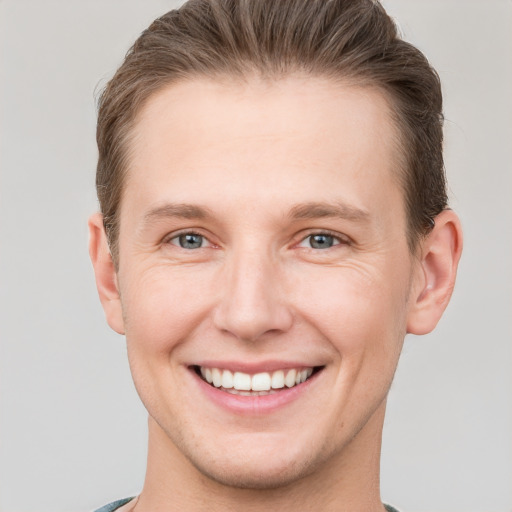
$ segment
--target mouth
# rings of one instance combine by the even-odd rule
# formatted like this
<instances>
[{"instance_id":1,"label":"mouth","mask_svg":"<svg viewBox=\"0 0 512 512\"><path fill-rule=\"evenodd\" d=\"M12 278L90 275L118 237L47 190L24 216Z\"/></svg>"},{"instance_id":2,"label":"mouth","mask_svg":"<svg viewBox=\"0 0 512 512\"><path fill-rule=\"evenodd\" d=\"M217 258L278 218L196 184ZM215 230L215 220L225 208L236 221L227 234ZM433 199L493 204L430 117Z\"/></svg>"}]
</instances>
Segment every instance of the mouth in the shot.
<instances>
[{"instance_id":1,"label":"mouth","mask_svg":"<svg viewBox=\"0 0 512 512\"><path fill-rule=\"evenodd\" d=\"M233 372L227 369L212 367L199 366L195 365L192 368L195 372L204 382L217 389L233 395L250 396L261 396L279 393L285 390L297 387L309 380L311 377L323 369L323 366L279 369L271 372L261 372L252 374L237 371Z\"/></svg>"}]
</instances>

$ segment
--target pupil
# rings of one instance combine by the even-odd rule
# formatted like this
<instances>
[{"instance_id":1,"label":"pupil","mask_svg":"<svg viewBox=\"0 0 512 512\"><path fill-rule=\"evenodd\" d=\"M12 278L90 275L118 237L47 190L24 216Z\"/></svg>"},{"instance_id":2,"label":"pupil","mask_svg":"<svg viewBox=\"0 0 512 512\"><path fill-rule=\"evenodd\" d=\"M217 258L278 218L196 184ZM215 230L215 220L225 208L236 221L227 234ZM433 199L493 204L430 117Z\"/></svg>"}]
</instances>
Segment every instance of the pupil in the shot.
<instances>
[{"instance_id":1,"label":"pupil","mask_svg":"<svg viewBox=\"0 0 512 512\"><path fill-rule=\"evenodd\" d=\"M185 235L180 235L179 239L180 247L188 249L193 249L201 247L202 243L202 236L195 234L183 234Z\"/></svg>"},{"instance_id":2,"label":"pupil","mask_svg":"<svg viewBox=\"0 0 512 512\"><path fill-rule=\"evenodd\" d=\"M313 235L311 238L311 247L314 248L318 249L331 247L333 244L333 237L329 235Z\"/></svg>"}]
</instances>

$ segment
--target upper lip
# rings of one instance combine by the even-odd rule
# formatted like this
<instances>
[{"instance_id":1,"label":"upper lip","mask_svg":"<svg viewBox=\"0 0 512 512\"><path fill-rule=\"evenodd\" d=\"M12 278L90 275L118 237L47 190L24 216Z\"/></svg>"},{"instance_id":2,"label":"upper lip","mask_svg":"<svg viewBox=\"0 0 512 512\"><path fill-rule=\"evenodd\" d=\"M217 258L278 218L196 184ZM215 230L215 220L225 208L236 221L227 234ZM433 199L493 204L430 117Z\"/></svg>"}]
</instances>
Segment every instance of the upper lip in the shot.
<instances>
[{"instance_id":1,"label":"upper lip","mask_svg":"<svg viewBox=\"0 0 512 512\"><path fill-rule=\"evenodd\" d=\"M255 374L265 372L271 372L279 370L293 369L312 368L324 365L311 362L298 361L271 360L256 362L239 361L225 360L205 360L188 365L191 367L195 367L216 368L225 370L229 370L232 372L239 372L251 374Z\"/></svg>"}]
</instances>

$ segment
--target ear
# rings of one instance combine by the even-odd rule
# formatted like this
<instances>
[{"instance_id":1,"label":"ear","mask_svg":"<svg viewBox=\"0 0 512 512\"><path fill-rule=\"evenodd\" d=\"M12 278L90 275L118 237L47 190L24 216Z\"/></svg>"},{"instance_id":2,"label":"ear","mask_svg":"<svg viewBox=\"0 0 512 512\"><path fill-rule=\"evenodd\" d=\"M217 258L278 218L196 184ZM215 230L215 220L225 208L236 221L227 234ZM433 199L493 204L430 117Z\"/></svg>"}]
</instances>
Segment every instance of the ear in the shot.
<instances>
[{"instance_id":1,"label":"ear","mask_svg":"<svg viewBox=\"0 0 512 512\"><path fill-rule=\"evenodd\" d=\"M462 229L457 215L451 210L445 210L436 217L434 228L421 245L420 259L417 263L413 284L406 332L419 335L429 333L435 328L449 302L454 287L457 269L462 250Z\"/></svg>"},{"instance_id":2,"label":"ear","mask_svg":"<svg viewBox=\"0 0 512 512\"><path fill-rule=\"evenodd\" d=\"M99 212L91 216L88 221L89 233L89 253L93 265L98 293L105 313L106 319L110 327L119 334L124 334L124 326L120 296L118 288L117 276L114 264L111 256L103 223L103 217Z\"/></svg>"}]
</instances>

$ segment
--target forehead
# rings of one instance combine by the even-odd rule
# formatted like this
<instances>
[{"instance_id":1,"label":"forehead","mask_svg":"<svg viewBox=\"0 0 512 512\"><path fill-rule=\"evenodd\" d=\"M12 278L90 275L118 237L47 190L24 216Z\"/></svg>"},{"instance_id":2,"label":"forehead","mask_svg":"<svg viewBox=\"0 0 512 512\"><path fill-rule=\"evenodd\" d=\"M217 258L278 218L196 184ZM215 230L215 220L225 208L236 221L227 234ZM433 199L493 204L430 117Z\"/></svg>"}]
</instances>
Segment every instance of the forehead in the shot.
<instances>
[{"instance_id":1,"label":"forehead","mask_svg":"<svg viewBox=\"0 0 512 512\"><path fill-rule=\"evenodd\" d=\"M391 119L389 104L384 94L373 88L352 86L318 78L289 77L273 81L258 80L246 81L197 79L170 85L150 97L136 121L130 148L128 176L125 193L142 208L145 203L155 203L159 201L190 202L192 190L197 202L207 202L216 195L266 204L278 195L282 203L329 199L329 194L336 193L345 201L363 209L380 197L384 186L398 189L396 129Z\"/></svg>"}]
</instances>

